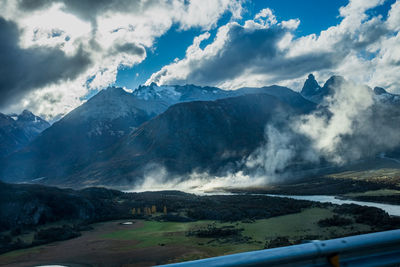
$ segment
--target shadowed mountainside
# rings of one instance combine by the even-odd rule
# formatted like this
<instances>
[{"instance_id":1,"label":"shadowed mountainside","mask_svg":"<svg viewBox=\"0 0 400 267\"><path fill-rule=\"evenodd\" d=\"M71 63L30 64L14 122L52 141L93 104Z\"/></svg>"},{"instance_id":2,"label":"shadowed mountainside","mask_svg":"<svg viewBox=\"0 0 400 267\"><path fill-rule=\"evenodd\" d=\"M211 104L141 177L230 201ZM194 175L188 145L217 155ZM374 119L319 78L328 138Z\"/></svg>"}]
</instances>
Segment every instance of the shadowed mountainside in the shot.
<instances>
[{"instance_id":1,"label":"shadowed mountainside","mask_svg":"<svg viewBox=\"0 0 400 267\"><path fill-rule=\"evenodd\" d=\"M0 157L5 156L15 151L24 147L31 141L37 137L42 131L50 127L49 123L41 118L33 114L29 110L25 110L19 115L7 115L0 113Z\"/></svg>"},{"instance_id":2,"label":"shadowed mountainside","mask_svg":"<svg viewBox=\"0 0 400 267\"><path fill-rule=\"evenodd\" d=\"M262 88L246 88L235 91L224 92L234 95L236 94L245 96L223 100L196 102L187 102L175 105L149 123L144 123L162 111L160 99L140 100L135 96L117 88L110 88L100 93L53 125L25 149L11 155L2 161L1 176L4 181L42 181L57 185L66 184L83 186L91 184L94 179L96 184L117 184L137 180L135 176L143 174L143 167L152 162L163 164L169 169L181 173L199 168L204 169L210 160L222 156L222 160L215 161L209 169L217 170L221 165L247 154L262 141L265 123L274 117L275 108L281 105L283 111L292 111L298 113L307 112L313 109L316 105L304 99L300 94L284 87L273 86ZM176 90L190 90L194 98L199 90L191 87L180 87ZM106 170L101 166L106 166L106 161L110 161L111 170ZM264 92L271 95L257 96L246 96ZM206 93L222 95L211 88ZM152 142L152 151L143 153ZM101 179L97 179L100 172L104 172ZM126 143L134 143L133 146L128 145L123 149ZM140 157L132 156L141 153ZM110 178L102 179L111 174Z\"/></svg>"}]
</instances>

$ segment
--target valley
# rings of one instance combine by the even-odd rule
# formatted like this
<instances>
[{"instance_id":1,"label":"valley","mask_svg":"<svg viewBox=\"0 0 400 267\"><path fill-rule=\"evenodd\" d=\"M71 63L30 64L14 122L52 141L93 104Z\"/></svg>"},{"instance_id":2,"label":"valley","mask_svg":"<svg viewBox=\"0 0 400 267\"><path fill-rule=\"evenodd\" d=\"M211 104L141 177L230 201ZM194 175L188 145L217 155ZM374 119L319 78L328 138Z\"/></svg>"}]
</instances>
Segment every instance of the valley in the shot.
<instances>
[{"instance_id":1,"label":"valley","mask_svg":"<svg viewBox=\"0 0 400 267\"><path fill-rule=\"evenodd\" d=\"M124 267L161 265L246 252L250 253L199 261L199 265L250 266L393 266L400 265L400 0L262 1L232 0L203 1L199 0L79 0L0 0L0 165L0 267Z\"/></svg>"},{"instance_id":2,"label":"valley","mask_svg":"<svg viewBox=\"0 0 400 267\"><path fill-rule=\"evenodd\" d=\"M283 86L245 87L231 92L212 87L147 85L129 93L122 88L112 87L102 91L49 127L19 148L0 158L0 266L64 265L69 266L147 266L297 244L305 242L400 228L400 165L399 161L400 139L395 134L388 140L379 138L380 134L398 131L399 111L396 97L381 89L361 88L375 99L365 119L377 133L359 127L337 135L337 146L317 148L322 136L315 138L303 129L315 125L307 120L329 123L342 111L334 104L323 102L350 83L340 76L331 76L321 88L311 74L304 84L301 94ZM25 112L30 119L28 124L40 119ZM341 121L325 127L341 128ZM354 124L359 125L358 118L352 118Z\"/></svg>"},{"instance_id":3,"label":"valley","mask_svg":"<svg viewBox=\"0 0 400 267\"><path fill-rule=\"evenodd\" d=\"M150 220L122 220L93 224L93 230L84 231L80 237L65 241L60 241L35 247L11 252L0 255L0 266L10 264L17 266L57 264L71 266L145 266L190 260L286 245L296 244L309 240L320 239L320 240L367 232L380 230L381 228L359 223L351 223L345 226L319 226L319 221L330 218L336 213L330 208L308 208L299 213L258 220L233 222L206 221L186 222L161 222ZM210 225L217 227L232 227L241 230L240 235L225 236L199 237L188 235L188 231L206 227ZM354 217L346 215L350 220ZM127 222L132 222L132 224L122 224Z\"/></svg>"},{"instance_id":4,"label":"valley","mask_svg":"<svg viewBox=\"0 0 400 267\"><path fill-rule=\"evenodd\" d=\"M380 209L350 204L338 205L302 200L267 196L260 192L256 194L198 195L174 191L145 192L141 193L124 193L114 190L91 188L77 191L32 185L12 185L2 184L3 192L8 191L9 204L15 207L21 202L19 198L11 196L24 194L29 197L31 203L36 203L32 209L7 210L4 205L0 207L3 229L0 233L0 239L3 252L0 256L0 266L26 266L55 264L69 266L145 266L190 260L301 243L310 240L321 240L358 234L400 228L400 217L391 216ZM357 192L347 193L347 197L366 196L389 196L398 194L398 190L381 188L373 191L359 187ZM44 197L52 192L56 194L46 201ZM78 203L82 202L93 203L86 207ZM32 216L38 218L37 221L26 221ZM98 207L90 208L95 202ZM15 222L12 218L19 218ZM44 236L48 239L39 239Z\"/></svg>"}]
</instances>

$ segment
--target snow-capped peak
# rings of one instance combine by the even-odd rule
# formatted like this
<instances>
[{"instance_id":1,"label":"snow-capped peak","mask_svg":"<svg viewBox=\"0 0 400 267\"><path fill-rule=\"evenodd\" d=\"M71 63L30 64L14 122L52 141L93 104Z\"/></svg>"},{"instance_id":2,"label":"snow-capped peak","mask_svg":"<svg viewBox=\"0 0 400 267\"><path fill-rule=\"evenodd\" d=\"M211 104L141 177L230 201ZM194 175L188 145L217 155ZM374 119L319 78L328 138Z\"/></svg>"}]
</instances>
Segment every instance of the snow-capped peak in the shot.
<instances>
[{"instance_id":1,"label":"snow-capped peak","mask_svg":"<svg viewBox=\"0 0 400 267\"><path fill-rule=\"evenodd\" d=\"M181 96L181 93L177 91L176 90L175 86L159 86L154 83L152 83L148 86L140 86L135 90L131 93L135 96L140 99L147 100L156 100L160 99L173 101L174 102L178 102Z\"/></svg>"}]
</instances>

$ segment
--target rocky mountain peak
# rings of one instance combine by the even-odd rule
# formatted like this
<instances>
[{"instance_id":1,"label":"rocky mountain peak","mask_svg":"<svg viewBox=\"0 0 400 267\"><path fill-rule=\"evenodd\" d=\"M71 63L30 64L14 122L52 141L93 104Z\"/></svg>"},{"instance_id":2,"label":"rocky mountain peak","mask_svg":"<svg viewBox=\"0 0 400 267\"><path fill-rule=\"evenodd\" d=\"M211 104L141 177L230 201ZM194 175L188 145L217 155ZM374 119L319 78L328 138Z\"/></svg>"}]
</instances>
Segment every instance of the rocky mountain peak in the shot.
<instances>
[{"instance_id":1,"label":"rocky mountain peak","mask_svg":"<svg viewBox=\"0 0 400 267\"><path fill-rule=\"evenodd\" d=\"M340 86L346 82L346 81L342 76L334 75L333 75L326 81L323 87L324 88L334 89L336 87Z\"/></svg>"},{"instance_id":2,"label":"rocky mountain peak","mask_svg":"<svg viewBox=\"0 0 400 267\"><path fill-rule=\"evenodd\" d=\"M313 74L309 74L308 77L303 86L301 93L302 94L306 96L310 96L315 94L315 93L321 89Z\"/></svg>"},{"instance_id":3,"label":"rocky mountain peak","mask_svg":"<svg viewBox=\"0 0 400 267\"><path fill-rule=\"evenodd\" d=\"M25 109L21 114L17 116L19 122L20 121L35 121L36 117L37 118L33 113L28 110Z\"/></svg>"}]
</instances>

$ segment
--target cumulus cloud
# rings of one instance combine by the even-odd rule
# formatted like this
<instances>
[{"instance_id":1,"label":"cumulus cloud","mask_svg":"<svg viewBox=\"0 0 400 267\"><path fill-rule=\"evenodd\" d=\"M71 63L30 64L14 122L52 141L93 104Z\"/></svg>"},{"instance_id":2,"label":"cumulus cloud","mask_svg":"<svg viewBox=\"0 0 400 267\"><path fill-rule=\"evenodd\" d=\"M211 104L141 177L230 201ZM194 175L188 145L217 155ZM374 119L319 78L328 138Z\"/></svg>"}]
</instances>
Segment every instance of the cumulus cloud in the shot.
<instances>
[{"instance_id":1,"label":"cumulus cloud","mask_svg":"<svg viewBox=\"0 0 400 267\"><path fill-rule=\"evenodd\" d=\"M182 31L195 27L205 31L213 28L224 13L230 12L233 18L239 18L242 12L241 0L230 1L226 0L210 1L185 1L181 0L165 1L123 0L101 1L86 0L78 1L18 0L20 1L2 0L0 4L0 18L13 26L14 30L3 33L13 36L8 36L13 44L14 50L22 53L8 53L9 57L18 54L17 59L29 64L7 70L3 66L1 71L16 75L25 69L34 68L29 72L31 80L17 81L24 84L8 84L2 87L2 111L16 111L23 108L32 108L36 112L41 111L43 115L50 117L59 114L64 114L81 103L83 98L89 91L102 89L115 82L118 69L122 67L130 67L143 61L146 57L146 49L154 49L156 39L166 33L173 25L177 25ZM74 94L70 94L71 87ZM40 72L41 68L47 71Z\"/></svg>"},{"instance_id":2,"label":"cumulus cloud","mask_svg":"<svg viewBox=\"0 0 400 267\"><path fill-rule=\"evenodd\" d=\"M219 85L231 82L244 75L258 75L256 74L285 76L290 75L295 71L302 67L310 71L309 64L300 67L293 64L300 64L305 61L316 60L323 62L321 57L311 55L307 58L303 56L289 59L285 59L284 52L278 44L283 40L293 27L288 28L282 24L276 25L275 17L273 17L270 10L257 14L255 21L248 21L243 25L233 22L220 27L214 41L202 50L199 42L205 38L196 38L192 46L188 48L185 58L164 67L150 78L147 83L155 82L161 84L182 84L186 82L203 85Z\"/></svg>"},{"instance_id":3,"label":"cumulus cloud","mask_svg":"<svg viewBox=\"0 0 400 267\"><path fill-rule=\"evenodd\" d=\"M176 24L181 31L196 27L204 31L187 50L185 58L176 60L162 68L148 79L147 83L156 82L160 84L180 84L191 83L233 89L244 86L261 86L276 83L297 89L305 75L313 71L320 80L326 79L333 73L347 76L358 82L373 86L378 85L399 93L400 82L397 76L400 70L400 22L400 0L393 3L386 19L367 13L370 9L382 4L385 0L373 0L369 1L353 0L339 10L342 19L340 23L318 33L305 36L297 36L296 30L301 22L296 18L280 22L270 8L263 9L250 20L240 23L234 21L242 15L242 0L194 1L175 0L171 1L141 0L130 1L126 0L99 1L89 0L76 1L56 0L0 0L0 18L15 26L17 36L14 43L14 51L26 51L23 55L30 58L29 63L41 57L56 66L46 79L44 72L36 80L40 82L25 86L20 82L14 86L2 87L2 112L13 112L26 107L49 117L59 114L64 114L81 103L88 91L99 90L115 82L118 69L122 67L130 67L145 60L147 49L154 49L155 41ZM225 12L231 12L233 20L219 28L216 35L212 37L207 31L213 28ZM66 70L56 74L57 66L64 66ZM211 43L204 47L200 43L211 38ZM31 79L38 73L39 67L31 72ZM71 67L81 61L77 69Z\"/></svg>"},{"instance_id":4,"label":"cumulus cloud","mask_svg":"<svg viewBox=\"0 0 400 267\"><path fill-rule=\"evenodd\" d=\"M392 5L386 20L381 16L372 16L367 14L370 9L383 4L383 0L362 1L358 0L351 0L347 5L340 8L339 12L342 19L340 23L318 33L305 36L297 37L294 31L301 22L296 18L286 21L279 22L270 9L262 9L253 19L240 24L233 22L220 27L212 43L203 48L194 43L184 58L165 66L159 71L153 74L147 83L156 82L160 84L189 83L217 86L227 89L234 89L244 86L262 86L274 83L290 86L297 86L300 78L313 71L320 79L326 79L333 73L349 76L356 81L368 84L381 84L392 90L400 88L396 73L398 69L395 62L399 55L398 51L400 2L398 0ZM389 63L389 58L394 59Z\"/></svg>"}]
</instances>

